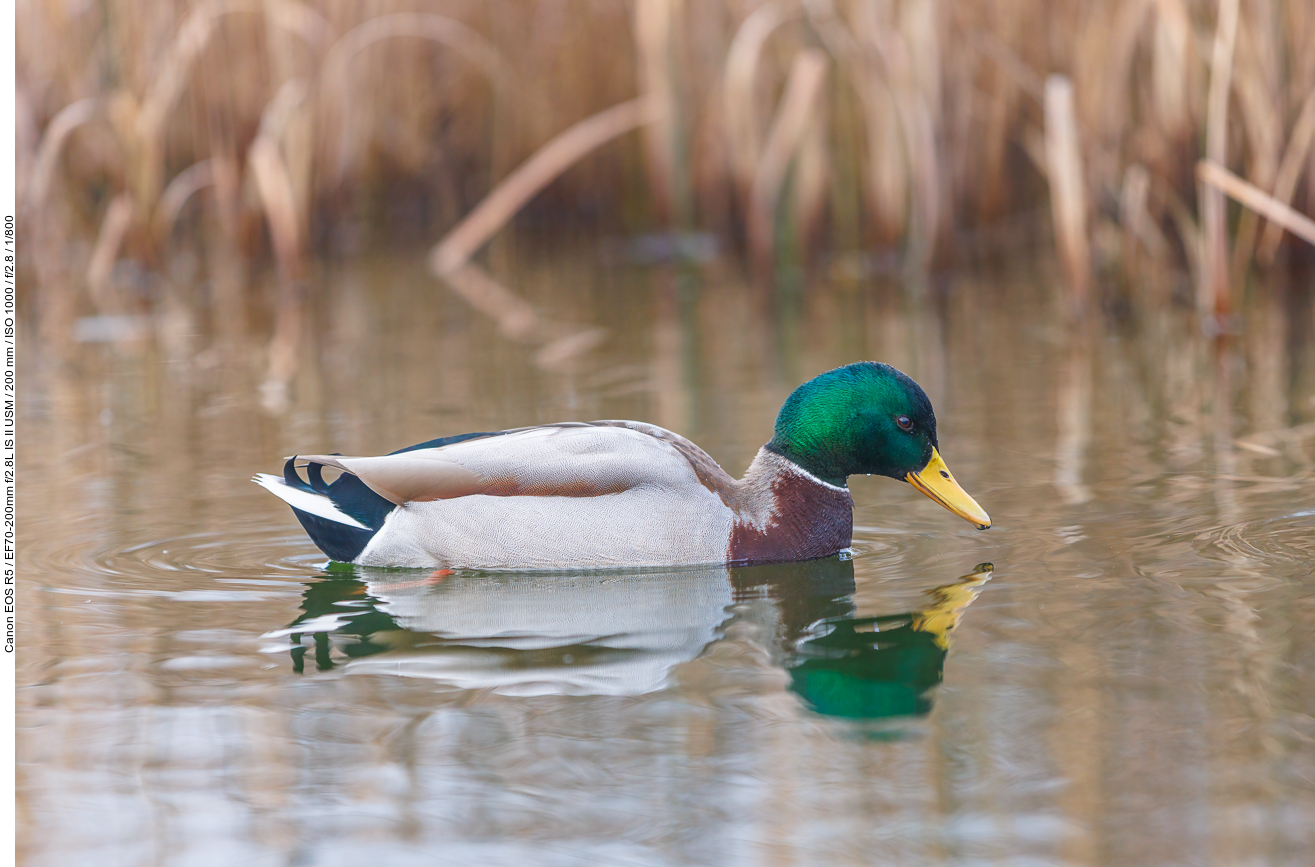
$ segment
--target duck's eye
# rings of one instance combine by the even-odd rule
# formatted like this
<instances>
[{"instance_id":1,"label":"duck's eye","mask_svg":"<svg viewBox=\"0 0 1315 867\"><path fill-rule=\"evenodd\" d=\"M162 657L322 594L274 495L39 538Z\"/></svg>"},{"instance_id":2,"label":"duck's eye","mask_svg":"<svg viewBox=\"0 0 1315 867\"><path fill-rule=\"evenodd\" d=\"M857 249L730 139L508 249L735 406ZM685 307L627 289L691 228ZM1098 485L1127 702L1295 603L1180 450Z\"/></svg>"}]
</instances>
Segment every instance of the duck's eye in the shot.
<instances>
[{"instance_id":1,"label":"duck's eye","mask_svg":"<svg viewBox=\"0 0 1315 867\"><path fill-rule=\"evenodd\" d=\"M903 415L896 418L896 423L903 431L910 431L913 427L913 421L908 417Z\"/></svg>"}]
</instances>

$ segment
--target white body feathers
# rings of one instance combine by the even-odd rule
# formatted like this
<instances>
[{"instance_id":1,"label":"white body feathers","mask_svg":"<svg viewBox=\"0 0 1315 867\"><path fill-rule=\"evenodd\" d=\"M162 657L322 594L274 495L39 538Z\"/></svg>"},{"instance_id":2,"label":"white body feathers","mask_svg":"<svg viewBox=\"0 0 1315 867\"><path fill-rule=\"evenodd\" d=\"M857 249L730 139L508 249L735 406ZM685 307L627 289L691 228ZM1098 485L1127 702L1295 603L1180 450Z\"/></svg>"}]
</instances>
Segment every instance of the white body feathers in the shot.
<instances>
[{"instance_id":1,"label":"white body feathers","mask_svg":"<svg viewBox=\"0 0 1315 867\"><path fill-rule=\"evenodd\" d=\"M618 427L561 426L537 428L403 455L415 461L427 451L476 475L489 490L506 489L506 495L474 493L456 497L408 502L393 511L356 561L364 565L427 566L434 564L504 569L592 568L725 562L733 514L717 496L701 484L688 460L665 442L644 432Z\"/></svg>"},{"instance_id":2,"label":"white body feathers","mask_svg":"<svg viewBox=\"0 0 1315 867\"><path fill-rule=\"evenodd\" d=\"M500 569L566 569L725 563L734 515L722 496L701 480L688 454L691 447L730 485L733 481L692 444L656 426L628 422L620 424L568 424L529 428L495 436L379 457L303 456L308 460L350 471L387 500L398 503L354 562L363 565L406 567L443 566ZM323 495L290 487L280 477L261 475L254 480L299 510L349 526L363 527Z\"/></svg>"}]
</instances>

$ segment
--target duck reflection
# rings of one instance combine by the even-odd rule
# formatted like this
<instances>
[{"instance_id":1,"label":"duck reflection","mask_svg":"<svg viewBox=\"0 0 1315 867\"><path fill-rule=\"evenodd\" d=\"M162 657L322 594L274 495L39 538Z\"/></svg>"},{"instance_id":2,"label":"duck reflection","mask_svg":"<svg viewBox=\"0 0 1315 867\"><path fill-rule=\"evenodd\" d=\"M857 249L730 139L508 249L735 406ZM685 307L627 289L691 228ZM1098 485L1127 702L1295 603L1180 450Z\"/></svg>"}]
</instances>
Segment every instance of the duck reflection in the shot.
<instances>
[{"instance_id":1,"label":"duck reflection","mask_svg":"<svg viewBox=\"0 0 1315 867\"><path fill-rule=\"evenodd\" d=\"M419 577L413 572L355 567L306 585L301 617L272 635L289 637L294 670L303 671L309 657L320 671L345 664L349 669L427 678L455 689L486 689L508 695L640 695L665 688L675 667L700 656L736 618L767 619L773 639L772 656L789 672L791 688L819 713L860 719L926 713L930 708L929 690L941 681L949 634L991 573L990 563L930 593L931 601L923 610L855 619L853 562L832 558L804 563L659 572L515 575L441 571Z\"/></svg>"},{"instance_id":2,"label":"duck reflection","mask_svg":"<svg viewBox=\"0 0 1315 867\"><path fill-rule=\"evenodd\" d=\"M733 596L724 568L659 572L560 574L497 574L439 571L418 580L414 572L356 567L350 572L308 585L301 617L281 633L290 635L294 666L301 671L311 638L317 668L334 667L335 650L347 657L350 668L434 679L456 688L489 689L504 694L637 695L663 688L673 667L698 655L717 638Z\"/></svg>"},{"instance_id":3,"label":"duck reflection","mask_svg":"<svg viewBox=\"0 0 1315 867\"><path fill-rule=\"evenodd\" d=\"M952 583L927 592L931 603L919 611L859 618L850 617L830 618L817 623L797 643L788 667L792 689L820 714L863 719L926 714L931 710L931 689L941 683L951 632L956 628L966 607L975 599L994 568L986 562Z\"/></svg>"}]
</instances>

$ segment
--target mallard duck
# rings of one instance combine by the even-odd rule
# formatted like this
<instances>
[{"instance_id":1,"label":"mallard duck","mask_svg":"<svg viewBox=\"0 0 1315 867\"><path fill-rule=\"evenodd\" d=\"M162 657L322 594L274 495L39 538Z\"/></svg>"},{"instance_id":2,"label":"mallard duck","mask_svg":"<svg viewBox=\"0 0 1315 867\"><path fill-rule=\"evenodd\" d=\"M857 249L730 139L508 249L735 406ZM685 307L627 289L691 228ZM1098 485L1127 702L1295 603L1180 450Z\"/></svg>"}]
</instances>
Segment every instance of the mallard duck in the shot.
<instances>
[{"instance_id":1,"label":"mallard duck","mask_svg":"<svg viewBox=\"0 0 1315 867\"><path fill-rule=\"evenodd\" d=\"M735 480L693 442L655 425L633 421L571 422L440 438L383 456L301 455L288 459L282 476L259 474L253 480L288 503L315 544L333 560L375 566L498 569L571 569L722 563L740 564L807 560L836 554L851 545L853 501L846 481L851 474L884 475L907 483L980 529L990 527L990 517L956 482L938 452L936 421L930 401L915 380L885 363L858 362L822 374L793 390L777 416L773 439L761 448L742 479ZM342 472L331 485L322 479L325 466ZM306 463L306 479L296 471L300 461Z\"/></svg>"}]
</instances>

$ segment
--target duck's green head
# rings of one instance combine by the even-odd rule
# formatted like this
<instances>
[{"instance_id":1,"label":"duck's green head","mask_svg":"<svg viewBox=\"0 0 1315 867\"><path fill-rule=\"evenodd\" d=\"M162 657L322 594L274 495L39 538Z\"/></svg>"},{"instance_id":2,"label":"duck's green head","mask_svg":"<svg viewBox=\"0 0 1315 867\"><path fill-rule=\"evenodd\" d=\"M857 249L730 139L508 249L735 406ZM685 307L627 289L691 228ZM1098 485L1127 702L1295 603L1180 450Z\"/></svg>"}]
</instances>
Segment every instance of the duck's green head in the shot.
<instances>
[{"instance_id":1,"label":"duck's green head","mask_svg":"<svg viewBox=\"0 0 1315 867\"><path fill-rule=\"evenodd\" d=\"M831 370L801 385L790 395L777 416L774 437L767 447L825 481L842 487L851 474L882 475L908 482L930 498L981 529L990 527L990 517L955 481L939 455L935 416L930 402L919 384L889 364L861 362Z\"/></svg>"}]
</instances>

